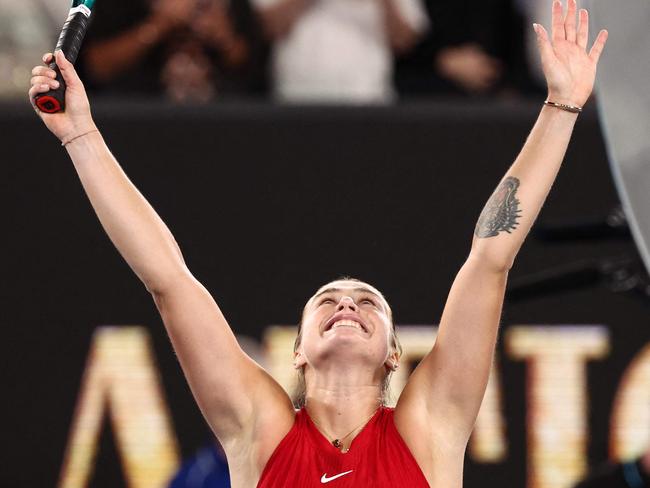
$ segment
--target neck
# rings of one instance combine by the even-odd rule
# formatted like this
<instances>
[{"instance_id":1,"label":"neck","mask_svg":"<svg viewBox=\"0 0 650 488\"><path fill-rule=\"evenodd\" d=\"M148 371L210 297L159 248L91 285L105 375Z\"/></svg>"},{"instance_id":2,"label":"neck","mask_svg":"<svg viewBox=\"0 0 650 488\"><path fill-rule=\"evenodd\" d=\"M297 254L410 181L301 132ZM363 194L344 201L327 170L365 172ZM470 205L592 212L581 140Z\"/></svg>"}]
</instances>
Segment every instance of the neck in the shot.
<instances>
[{"instance_id":1,"label":"neck","mask_svg":"<svg viewBox=\"0 0 650 488\"><path fill-rule=\"evenodd\" d=\"M328 374L324 372L311 371L307 373L305 380L307 385L305 406L310 416L321 432L331 441L345 437L342 441L343 450L347 449L352 441L363 428L365 421L370 419L382 403L382 395L381 386L383 378L377 378L375 374L365 375L348 371L343 374Z\"/></svg>"}]
</instances>

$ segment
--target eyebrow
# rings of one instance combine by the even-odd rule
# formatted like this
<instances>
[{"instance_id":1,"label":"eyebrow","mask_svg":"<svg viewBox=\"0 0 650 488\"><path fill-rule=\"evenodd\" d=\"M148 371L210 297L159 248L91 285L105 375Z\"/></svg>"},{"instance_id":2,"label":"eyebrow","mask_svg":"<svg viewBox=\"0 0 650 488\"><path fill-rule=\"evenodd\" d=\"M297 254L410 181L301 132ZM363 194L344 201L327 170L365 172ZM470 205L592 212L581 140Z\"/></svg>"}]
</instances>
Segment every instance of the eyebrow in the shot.
<instances>
[{"instance_id":1,"label":"eyebrow","mask_svg":"<svg viewBox=\"0 0 650 488\"><path fill-rule=\"evenodd\" d=\"M382 298L377 294L367 288L363 287L358 287L350 289L346 288L345 291L364 292L372 295L380 299ZM325 294L330 293L334 293L343 291L345 289L339 288L328 288L317 294L313 298L314 301L319 297Z\"/></svg>"}]
</instances>

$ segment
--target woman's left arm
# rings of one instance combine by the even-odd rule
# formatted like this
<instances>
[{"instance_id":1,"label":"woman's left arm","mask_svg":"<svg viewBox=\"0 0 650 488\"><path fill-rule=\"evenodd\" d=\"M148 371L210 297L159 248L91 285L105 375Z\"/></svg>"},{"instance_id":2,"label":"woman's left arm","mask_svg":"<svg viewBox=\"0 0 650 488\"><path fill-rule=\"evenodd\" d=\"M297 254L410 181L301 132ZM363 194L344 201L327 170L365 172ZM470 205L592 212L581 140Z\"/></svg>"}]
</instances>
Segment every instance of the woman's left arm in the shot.
<instances>
[{"instance_id":1,"label":"woman's left arm","mask_svg":"<svg viewBox=\"0 0 650 488\"><path fill-rule=\"evenodd\" d=\"M545 106L521 152L488 201L480 216L476 226L470 255L454 281L443 313L435 346L415 370L399 401L394 415L399 429L433 429L436 436L441 435L448 441L456 441L464 448L473 427L486 387L493 356L508 272L543 204L560 168L578 115L555 107ZM577 0L570 0L565 18L561 2L554 1L552 39L542 26L535 25L549 92L548 101L581 108L592 93L598 60L607 40L607 31L601 31L591 50L587 53L588 27L587 10L579 10L579 24L576 20Z\"/></svg>"}]
</instances>

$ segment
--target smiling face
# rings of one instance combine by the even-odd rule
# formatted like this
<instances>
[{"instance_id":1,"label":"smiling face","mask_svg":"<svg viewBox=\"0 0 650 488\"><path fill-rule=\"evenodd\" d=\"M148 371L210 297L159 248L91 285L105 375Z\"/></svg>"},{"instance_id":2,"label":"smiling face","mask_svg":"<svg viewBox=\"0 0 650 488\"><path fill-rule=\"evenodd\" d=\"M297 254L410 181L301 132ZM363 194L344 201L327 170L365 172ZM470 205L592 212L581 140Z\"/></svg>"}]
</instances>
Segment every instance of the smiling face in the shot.
<instances>
[{"instance_id":1,"label":"smiling face","mask_svg":"<svg viewBox=\"0 0 650 488\"><path fill-rule=\"evenodd\" d=\"M352 279L344 279L331 282L324 286L310 299L305 307L295 349L295 360L296 368L316 368L325 367L333 360L351 366L357 365L366 369L374 371L383 378L390 372L397 363L401 351L394 333L391 310L383 295L371 285Z\"/></svg>"}]
</instances>

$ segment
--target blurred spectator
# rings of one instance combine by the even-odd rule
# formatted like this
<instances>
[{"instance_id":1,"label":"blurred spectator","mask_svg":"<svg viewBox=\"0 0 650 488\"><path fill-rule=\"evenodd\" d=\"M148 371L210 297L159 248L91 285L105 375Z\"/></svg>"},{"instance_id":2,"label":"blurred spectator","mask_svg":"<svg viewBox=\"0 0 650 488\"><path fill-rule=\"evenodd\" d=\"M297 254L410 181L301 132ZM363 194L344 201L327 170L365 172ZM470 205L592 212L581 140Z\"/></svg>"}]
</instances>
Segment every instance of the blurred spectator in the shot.
<instances>
[{"instance_id":1,"label":"blurred spectator","mask_svg":"<svg viewBox=\"0 0 650 488\"><path fill-rule=\"evenodd\" d=\"M230 488L230 482L228 466L223 450L215 442L199 450L195 456L184 462L179 471L172 480L168 488Z\"/></svg>"},{"instance_id":2,"label":"blurred spectator","mask_svg":"<svg viewBox=\"0 0 650 488\"><path fill-rule=\"evenodd\" d=\"M650 450L639 459L630 462L617 464L609 464L596 469L584 480L575 486L575 488L650 488Z\"/></svg>"},{"instance_id":3,"label":"blurred spectator","mask_svg":"<svg viewBox=\"0 0 650 488\"><path fill-rule=\"evenodd\" d=\"M467 0L426 0L426 7L432 21L431 33L414 51L410 56L398 61L396 83L401 93L409 95L442 94L491 95L501 92L509 93L534 92L540 89L531 80L528 73L522 20L521 16L510 0L486 0L479 2Z\"/></svg>"},{"instance_id":4,"label":"blurred spectator","mask_svg":"<svg viewBox=\"0 0 650 488\"><path fill-rule=\"evenodd\" d=\"M54 49L58 36L66 18L71 2L36 0L0 0L0 98L24 97L31 77L31 70L35 65L40 63L43 54Z\"/></svg>"},{"instance_id":5,"label":"blurred spectator","mask_svg":"<svg viewBox=\"0 0 650 488\"><path fill-rule=\"evenodd\" d=\"M253 0L261 19L267 36L273 43L272 74L275 95L280 101L309 102L381 103L392 100L392 51L403 53L411 49L428 27L428 20L420 0Z\"/></svg>"},{"instance_id":6,"label":"blurred spectator","mask_svg":"<svg viewBox=\"0 0 650 488\"><path fill-rule=\"evenodd\" d=\"M259 78L254 70L259 52L259 45L256 41L254 19L246 0L113 0L109 2L97 2L94 14L80 58L80 70L89 89L114 94L163 95L175 101L195 101L204 102L223 96L259 90Z\"/></svg>"}]
</instances>

